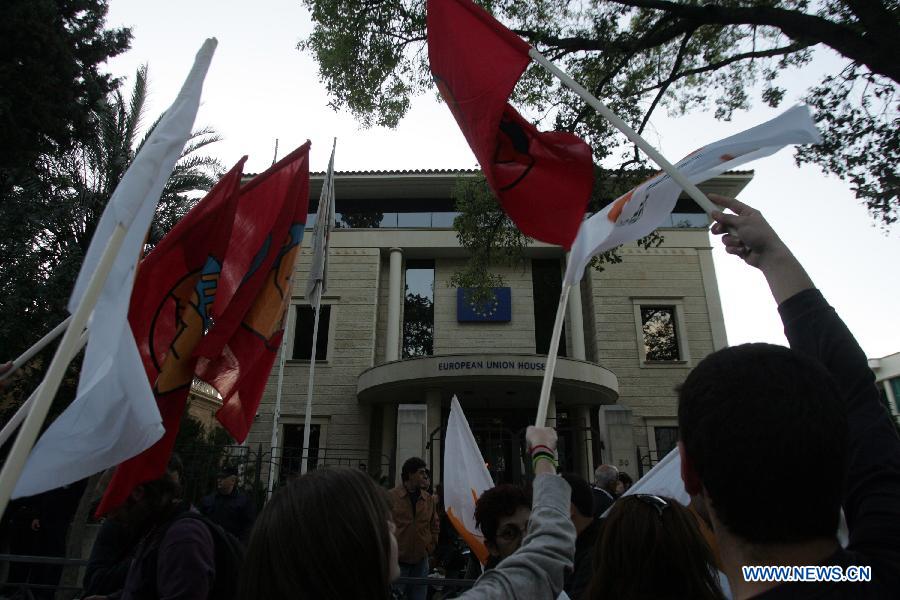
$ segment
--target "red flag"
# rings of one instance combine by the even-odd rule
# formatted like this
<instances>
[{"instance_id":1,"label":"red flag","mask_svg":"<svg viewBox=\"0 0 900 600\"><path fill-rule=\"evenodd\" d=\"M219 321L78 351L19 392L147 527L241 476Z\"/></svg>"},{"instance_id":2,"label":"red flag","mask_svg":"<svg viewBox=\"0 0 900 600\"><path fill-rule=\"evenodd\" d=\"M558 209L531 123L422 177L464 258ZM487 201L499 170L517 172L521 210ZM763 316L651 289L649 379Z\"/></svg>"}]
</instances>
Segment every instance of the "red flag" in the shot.
<instances>
[{"instance_id":1,"label":"red flag","mask_svg":"<svg viewBox=\"0 0 900 600\"><path fill-rule=\"evenodd\" d=\"M528 44L503 26L485 11L468 0L427 0L428 47L431 70L439 90L452 112L480 164L490 186L499 199L505 211L523 233L535 239L569 248L584 217L593 187L593 161L590 147L575 135L564 132L540 132L508 104L510 94L530 61Z\"/></svg>"},{"instance_id":2,"label":"red flag","mask_svg":"<svg viewBox=\"0 0 900 600\"><path fill-rule=\"evenodd\" d=\"M227 305L228 297L219 294L218 281L231 236L243 166L247 157L243 157L185 217L175 226L140 264L131 297L129 321L166 430L164 436L148 449L118 466L97 511L100 515L122 504L136 485L160 477L164 472L173 447L192 382L196 360L193 356L194 349L206 330L210 327L217 310Z\"/></svg>"},{"instance_id":3,"label":"red flag","mask_svg":"<svg viewBox=\"0 0 900 600\"><path fill-rule=\"evenodd\" d=\"M239 442L244 440L251 426L282 338L286 311L290 301L294 266L303 236L309 201L308 142L252 181L242 190L236 221L237 225L222 278L240 282L227 309L216 321L213 328L198 346L195 355L199 357L196 373L199 378L214 386L223 397L223 406L216 415L219 421Z\"/></svg>"}]
</instances>

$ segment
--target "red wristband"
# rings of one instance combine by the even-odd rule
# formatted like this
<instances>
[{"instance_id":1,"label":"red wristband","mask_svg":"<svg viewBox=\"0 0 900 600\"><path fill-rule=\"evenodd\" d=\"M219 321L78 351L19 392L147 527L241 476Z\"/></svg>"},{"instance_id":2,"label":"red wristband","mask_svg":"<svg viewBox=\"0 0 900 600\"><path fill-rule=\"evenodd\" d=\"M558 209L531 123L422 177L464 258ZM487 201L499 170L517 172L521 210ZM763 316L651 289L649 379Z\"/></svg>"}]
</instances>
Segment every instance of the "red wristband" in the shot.
<instances>
[{"instance_id":1,"label":"red wristband","mask_svg":"<svg viewBox=\"0 0 900 600\"><path fill-rule=\"evenodd\" d=\"M529 453L533 454L538 451L543 449L545 451L555 456L557 452L546 445L541 444L532 447Z\"/></svg>"}]
</instances>

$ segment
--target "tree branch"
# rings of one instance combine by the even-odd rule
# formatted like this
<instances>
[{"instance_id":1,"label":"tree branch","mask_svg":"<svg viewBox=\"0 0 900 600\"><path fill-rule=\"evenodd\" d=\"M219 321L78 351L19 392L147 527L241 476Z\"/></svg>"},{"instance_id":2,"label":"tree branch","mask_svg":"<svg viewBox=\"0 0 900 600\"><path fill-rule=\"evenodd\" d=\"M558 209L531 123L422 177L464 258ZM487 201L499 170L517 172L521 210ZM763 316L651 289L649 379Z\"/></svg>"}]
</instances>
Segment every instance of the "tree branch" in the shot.
<instances>
[{"instance_id":1,"label":"tree branch","mask_svg":"<svg viewBox=\"0 0 900 600\"><path fill-rule=\"evenodd\" d=\"M644 116L637 132L640 135L646 127L651 115L673 81L673 77L677 74L682 65L688 44L694 32L690 32L684 36L672 68L668 79L660 87L658 92Z\"/></svg>"},{"instance_id":2,"label":"tree branch","mask_svg":"<svg viewBox=\"0 0 900 600\"><path fill-rule=\"evenodd\" d=\"M820 42L832 48L846 57L865 65L873 72L890 78L896 82L900 82L900 61L895 57L900 56L900 36L894 35L886 36L866 35L857 28L834 22L824 18L794 10L766 7L730 7L708 4L701 6L692 6L666 0L610 0L615 3L633 7L659 10L669 15L692 22L696 25L757 25L777 28L789 37L799 42Z\"/></svg>"}]
</instances>

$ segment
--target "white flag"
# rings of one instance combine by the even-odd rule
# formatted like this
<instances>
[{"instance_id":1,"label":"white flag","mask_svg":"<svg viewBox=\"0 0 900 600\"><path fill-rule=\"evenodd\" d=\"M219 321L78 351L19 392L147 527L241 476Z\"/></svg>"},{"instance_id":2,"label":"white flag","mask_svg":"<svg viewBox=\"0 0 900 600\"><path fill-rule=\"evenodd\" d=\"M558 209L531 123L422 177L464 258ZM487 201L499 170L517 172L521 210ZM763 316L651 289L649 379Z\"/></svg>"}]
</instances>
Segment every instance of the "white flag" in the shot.
<instances>
[{"instance_id":1,"label":"white flag","mask_svg":"<svg viewBox=\"0 0 900 600\"><path fill-rule=\"evenodd\" d=\"M444 486L444 499L447 515L457 532L483 564L487 561L488 553L482 534L475 524L474 514L476 500L483 493L494 485L467 421L455 396L451 403L451 409L446 434L443 470Z\"/></svg>"},{"instance_id":2,"label":"white flag","mask_svg":"<svg viewBox=\"0 0 900 600\"><path fill-rule=\"evenodd\" d=\"M572 247L565 278L566 283L574 285L580 281L591 257L621 245L641 238L649 234L660 225L673 210L682 189L669 175L660 173L639 185L582 223ZM785 146L791 144L820 143L821 137L810 116L808 107L801 105L792 108L772 120L694 151L675 165L692 183L697 184L750 161L773 154Z\"/></svg>"},{"instance_id":3,"label":"white flag","mask_svg":"<svg viewBox=\"0 0 900 600\"><path fill-rule=\"evenodd\" d=\"M623 495L644 494L652 494L666 496L672 498L685 506L690 503L690 496L685 490L681 474L681 461L679 452L677 447L671 451L650 470L627 490Z\"/></svg>"},{"instance_id":4,"label":"white flag","mask_svg":"<svg viewBox=\"0 0 900 600\"><path fill-rule=\"evenodd\" d=\"M327 287L327 266L330 235L335 223L334 168L335 140L326 175L324 179L313 233L311 265L305 291L305 295L311 306L317 310L321 299Z\"/></svg>"},{"instance_id":5,"label":"white flag","mask_svg":"<svg viewBox=\"0 0 900 600\"><path fill-rule=\"evenodd\" d=\"M13 498L31 495L74 482L129 459L154 444L164 433L160 415L127 319L136 266L161 193L190 135L198 108L202 86L217 42L209 38L198 52L194 65L180 92L122 178L101 217L78 277L69 305L70 313L76 310L109 239L118 225L125 226L127 233L88 324L89 340L81 371L76 399L53 423L34 446L13 494Z\"/></svg>"}]
</instances>

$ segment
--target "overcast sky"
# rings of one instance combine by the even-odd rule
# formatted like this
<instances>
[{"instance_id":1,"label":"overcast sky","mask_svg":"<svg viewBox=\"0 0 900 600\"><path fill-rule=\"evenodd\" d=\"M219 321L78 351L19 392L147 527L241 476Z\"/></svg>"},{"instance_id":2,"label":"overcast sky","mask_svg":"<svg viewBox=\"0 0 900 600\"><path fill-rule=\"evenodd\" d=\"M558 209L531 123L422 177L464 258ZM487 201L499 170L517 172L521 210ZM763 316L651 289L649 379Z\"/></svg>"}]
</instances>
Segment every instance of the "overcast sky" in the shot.
<instances>
[{"instance_id":1,"label":"overcast sky","mask_svg":"<svg viewBox=\"0 0 900 600\"><path fill-rule=\"evenodd\" d=\"M206 37L218 37L219 44L204 89L197 125L211 125L225 138L210 149L228 168L244 154L250 155L245 170L256 173L271 165L277 138L281 157L308 139L312 140L311 169L325 170L332 137L337 136L336 170L473 168L478 165L449 111L430 94L414 101L411 111L396 130L360 127L349 114L332 111L313 58L296 50L296 43L312 30L309 15L299 0L261 0L251 3L228 0L155 0L110 0L109 26L130 26L134 36L131 50L109 62L109 72L130 79L139 64L149 63L150 100L147 121L151 121L173 100L191 65L195 54ZM900 226L887 234L877 227L843 181L824 175L814 166L795 167L789 148L771 157L748 164L756 176L739 198L761 210L805 265L813 279L849 325L869 357L879 357L900 351L900 318L891 311L900 301ZM716 239L714 257L730 345L757 340L786 344L775 307L761 274L721 250ZM660 111L647 130L647 137L672 162L700 146L768 120L781 111L758 107L725 124L704 113L672 120ZM835 72L841 62L823 51L805 71L792 74L783 110L797 101L810 84L825 71Z\"/></svg>"}]
</instances>

